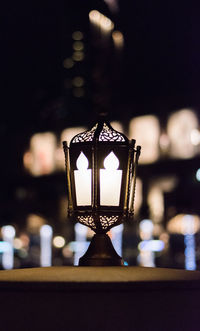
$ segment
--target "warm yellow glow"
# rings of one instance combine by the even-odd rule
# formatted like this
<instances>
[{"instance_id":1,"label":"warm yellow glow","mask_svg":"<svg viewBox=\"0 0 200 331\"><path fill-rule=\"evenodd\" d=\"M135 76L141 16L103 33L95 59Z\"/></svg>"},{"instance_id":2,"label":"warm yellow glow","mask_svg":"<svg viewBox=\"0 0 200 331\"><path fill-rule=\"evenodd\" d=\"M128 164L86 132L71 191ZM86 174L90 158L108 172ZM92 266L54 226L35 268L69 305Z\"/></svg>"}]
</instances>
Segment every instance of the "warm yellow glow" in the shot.
<instances>
[{"instance_id":1,"label":"warm yellow glow","mask_svg":"<svg viewBox=\"0 0 200 331\"><path fill-rule=\"evenodd\" d=\"M73 59L71 58L66 58L63 62L63 67L67 69L69 69L73 67L74 63Z\"/></svg>"},{"instance_id":2,"label":"warm yellow glow","mask_svg":"<svg viewBox=\"0 0 200 331\"><path fill-rule=\"evenodd\" d=\"M124 45L124 39L123 34L119 31L116 30L112 32L112 37L114 44L117 48L122 48Z\"/></svg>"},{"instance_id":3,"label":"warm yellow glow","mask_svg":"<svg viewBox=\"0 0 200 331\"><path fill-rule=\"evenodd\" d=\"M96 23L100 21L100 16L101 16L100 12L99 12L96 10L92 10L91 12L90 10L89 17L90 21Z\"/></svg>"},{"instance_id":4,"label":"warm yellow glow","mask_svg":"<svg viewBox=\"0 0 200 331\"><path fill-rule=\"evenodd\" d=\"M75 41L73 44L73 46L72 46L75 51L80 51L84 49L84 45L83 42L79 41Z\"/></svg>"},{"instance_id":5,"label":"warm yellow glow","mask_svg":"<svg viewBox=\"0 0 200 331\"><path fill-rule=\"evenodd\" d=\"M64 247L66 241L65 241L64 237L60 236L55 236L53 239L53 244L56 248L60 248Z\"/></svg>"},{"instance_id":6,"label":"warm yellow glow","mask_svg":"<svg viewBox=\"0 0 200 331\"><path fill-rule=\"evenodd\" d=\"M77 170L74 171L75 184L76 192L76 199L77 205L91 205L91 189L92 185L91 180L92 180L91 173L91 169L88 169L89 163L87 157L83 154L85 153L81 152L77 160Z\"/></svg>"},{"instance_id":7,"label":"warm yellow glow","mask_svg":"<svg viewBox=\"0 0 200 331\"><path fill-rule=\"evenodd\" d=\"M96 10L92 10L91 12L90 10L89 16L90 22L98 26L103 30L108 32L113 30L114 28L114 24L109 18L102 14L98 11Z\"/></svg>"},{"instance_id":8,"label":"warm yellow glow","mask_svg":"<svg viewBox=\"0 0 200 331\"><path fill-rule=\"evenodd\" d=\"M77 41L84 39L83 38L83 33L80 31L74 31L72 34L72 38Z\"/></svg>"},{"instance_id":9,"label":"warm yellow glow","mask_svg":"<svg viewBox=\"0 0 200 331\"><path fill-rule=\"evenodd\" d=\"M156 161L159 157L159 145L160 127L159 122L156 116L150 115L145 115L147 116L142 116L134 118L130 121L129 130L129 138L132 139L132 138L136 139L137 143L142 146L142 152L140 158L140 163L151 163Z\"/></svg>"},{"instance_id":10,"label":"warm yellow glow","mask_svg":"<svg viewBox=\"0 0 200 331\"><path fill-rule=\"evenodd\" d=\"M77 61L82 61L84 58L84 53L81 51L75 51L72 56L73 60L79 62Z\"/></svg>"},{"instance_id":11,"label":"warm yellow glow","mask_svg":"<svg viewBox=\"0 0 200 331\"><path fill-rule=\"evenodd\" d=\"M100 169L100 203L101 205L112 206L118 206L120 201L121 184L122 176L122 170L117 170L119 166L119 161L115 154L112 152L105 158L104 163L104 165L105 169Z\"/></svg>"},{"instance_id":12,"label":"warm yellow glow","mask_svg":"<svg viewBox=\"0 0 200 331\"><path fill-rule=\"evenodd\" d=\"M30 151L26 152L24 155L23 159L24 163L24 167L34 176L38 176L52 173L55 169L55 161L56 143L56 139L55 134L50 132L45 132L47 133L41 133L35 134L31 137L30 144Z\"/></svg>"},{"instance_id":13,"label":"warm yellow glow","mask_svg":"<svg viewBox=\"0 0 200 331\"><path fill-rule=\"evenodd\" d=\"M199 231L200 227L200 220L199 216L195 215L182 214L178 214L169 221L167 225L167 230L171 233L177 233L185 235L186 234L194 234Z\"/></svg>"},{"instance_id":14,"label":"warm yellow glow","mask_svg":"<svg viewBox=\"0 0 200 331\"><path fill-rule=\"evenodd\" d=\"M183 109L171 115L168 121L167 127L167 131L170 141L170 155L175 158L184 158L182 159L190 158L194 156L196 152L195 146L193 144L191 140L191 135L194 129L198 129L198 120L196 114L191 110L187 109Z\"/></svg>"},{"instance_id":15,"label":"warm yellow glow","mask_svg":"<svg viewBox=\"0 0 200 331\"><path fill-rule=\"evenodd\" d=\"M84 78L80 76L76 76L76 78L75 76L72 82L74 86L79 87L83 86L84 84Z\"/></svg>"}]
</instances>

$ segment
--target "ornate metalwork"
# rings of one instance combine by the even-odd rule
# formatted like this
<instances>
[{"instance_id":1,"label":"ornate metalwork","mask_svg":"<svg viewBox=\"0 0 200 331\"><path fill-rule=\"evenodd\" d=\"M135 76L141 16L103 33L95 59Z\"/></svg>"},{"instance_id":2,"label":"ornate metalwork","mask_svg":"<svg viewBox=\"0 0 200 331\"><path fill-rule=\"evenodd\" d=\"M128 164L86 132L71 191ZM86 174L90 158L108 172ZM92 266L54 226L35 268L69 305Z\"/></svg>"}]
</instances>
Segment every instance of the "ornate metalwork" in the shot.
<instances>
[{"instance_id":1,"label":"ornate metalwork","mask_svg":"<svg viewBox=\"0 0 200 331\"><path fill-rule=\"evenodd\" d=\"M73 138L71 143L75 143L88 142L92 142L94 138L94 135L97 127L97 123L91 130L88 130L79 134L78 134Z\"/></svg>"},{"instance_id":2,"label":"ornate metalwork","mask_svg":"<svg viewBox=\"0 0 200 331\"><path fill-rule=\"evenodd\" d=\"M112 129L108 127L106 123L104 123L102 131L100 133L99 137L99 141L103 141L120 142L125 142L125 141L124 137L120 133L115 130Z\"/></svg>"},{"instance_id":3,"label":"ornate metalwork","mask_svg":"<svg viewBox=\"0 0 200 331\"><path fill-rule=\"evenodd\" d=\"M88 216L77 216L77 220L84 225L88 226L89 227L95 232L96 230L96 226L94 220L92 216L86 215Z\"/></svg>"},{"instance_id":4,"label":"ornate metalwork","mask_svg":"<svg viewBox=\"0 0 200 331\"><path fill-rule=\"evenodd\" d=\"M133 216L135 189L136 170L140 151L140 147L135 148L135 140L130 141L125 135L113 129L105 119L105 117L101 117L99 122L91 129L76 135L71 141L69 149L66 143L63 144L65 153L67 176L69 204L69 216L73 216L76 220L92 229L95 233L93 244L91 243L88 253L80 261L80 265L121 265L122 259L113 252L114 249L110 248L108 253L107 247L111 244L107 242L109 237L106 234L111 228L122 223L126 219ZM104 159L113 151L116 153L119 160L119 166L122 176L120 180L119 189L120 195L118 204L105 205L101 204L101 187L102 183L101 170L104 166ZM83 192L89 192L90 199L81 205L77 202L76 179L75 174L77 174L77 159L81 151L87 156L89 167L84 170L89 176L89 181L83 182L83 188L87 188ZM104 251L102 242L106 242Z\"/></svg>"},{"instance_id":5,"label":"ornate metalwork","mask_svg":"<svg viewBox=\"0 0 200 331\"><path fill-rule=\"evenodd\" d=\"M99 131L97 140L100 142L125 142L125 139L123 135L117 131L110 127L105 123L103 123L102 129ZM97 124L90 130L88 130L77 135L73 138L72 143L91 142L93 141L97 132L98 126L98 124Z\"/></svg>"},{"instance_id":6,"label":"ornate metalwork","mask_svg":"<svg viewBox=\"0 0 200 331\"><path fill-rule=\"evenodd\" d=\"M104 215L106 216L100 216L100 221L103 231L104 229L106 233L110 228L114 226L115 222L116 224L119 219L119 216L108 216Z\"/></svg>"}]
</instances>

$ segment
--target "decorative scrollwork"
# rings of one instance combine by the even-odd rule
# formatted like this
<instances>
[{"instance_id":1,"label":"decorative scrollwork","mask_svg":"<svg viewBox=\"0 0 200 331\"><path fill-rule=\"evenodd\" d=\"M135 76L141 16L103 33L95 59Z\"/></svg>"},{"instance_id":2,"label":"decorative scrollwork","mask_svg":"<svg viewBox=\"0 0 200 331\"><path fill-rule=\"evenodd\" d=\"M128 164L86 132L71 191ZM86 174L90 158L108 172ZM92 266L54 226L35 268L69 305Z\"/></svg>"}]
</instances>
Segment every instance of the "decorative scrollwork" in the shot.
<instances>
[{"instance_id":1,"label":"decorative scrollwork","mask_svg":"<svg viewBox=\"0 0 200 331\"><path fill-rule=\"evenodd\" d=\"M97 124L90 130L88 130L84 132L78 134L73 138L72 143L88 142L93 141L94 136L96 128L97 128Z\"/></svg>"},{"instance_id":2,"label":"decorative scrollwork","mask_svg":"<svg viewBox=\"0 0 200 331\"><path fill-rule=\"evenodd\" d=\"M100 216L100 222L103 230L105 230L112 227L115 222L116 224L117 220L118 222L119 216L109 216L111 217L105 216Z\"/></svg>"},{"instance_id":3,"label":"decorative scrollwork","mask_svg":"<svg viewBox=\"0 0 200 331\"><path fill-rule=\"evenodd\" d=\"M118 132L113 129L111 129L105 124L107 123L104 123L102 131L100 133L99 137L99 141L111 141L124 142L125 140L123 136Z\"/></svg>"},{"instance_id":4,"label":"decorative scrollwork","mask_svg":"<svg viewBox=\"0 0 200 331\"><path fill-rule=\"evenodd\" d=\"M118 132L113 129L109 128L105 122L102 129L99 133L98 141L100 142L104 142L108 141L113 142L124 142L125 140L124 136ZM92 142L94 138L95 132L98 126L98 124L97 124L90 130L88 130L77 135L73 138L72 143L91 142Z\"/></svg>"},{"instance_id":5,"label":"decorative scrollwork","mask_svg":"<svg viewBox=\"0 0 200 331\"><path fill-rule=\"evenodd\" d=\"M86 215L88 216L79 216L77 217L79 222L84 225L88 226L89 227L93 230L95 231L96 230L96 226L94 222L94 220L92 216Z\"/></svg>"}]
</instances>

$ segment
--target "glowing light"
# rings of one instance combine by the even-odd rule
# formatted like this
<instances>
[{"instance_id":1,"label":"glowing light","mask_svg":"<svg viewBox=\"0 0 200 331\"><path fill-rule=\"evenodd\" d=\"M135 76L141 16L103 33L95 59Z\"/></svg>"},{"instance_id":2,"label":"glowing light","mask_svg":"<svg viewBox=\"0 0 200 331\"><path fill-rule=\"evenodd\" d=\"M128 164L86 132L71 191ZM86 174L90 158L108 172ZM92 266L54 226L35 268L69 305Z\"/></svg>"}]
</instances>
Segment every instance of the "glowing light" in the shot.
<instances>
[{"instance_id":1,"label":"glowing light","mask_svg":"<svg viewBox=\"0 0 200 331\"><path fill-rule=\"evenodd\" d=\"M41 249L40 256L40 263L41 267L47 267L52 265L52 237L53 231L51 226L49 225L43 225L40 230L40 251Z\"/></svg>"},{"instance_id":2,"label":"glowing light","mask_svg":"<svg viewBox=\"0 0 200 331\"><path fill-rule=\"evenodd\" d=\"M195 236L194 238L195 230L195 220L194 216L190 215L186 215L182 218L183 228L184 229L182 229L185 236L184 240L185 246L185 269L188 270L195 270L196 268L195 246Z\"/></svg>"},{"instance_id":3,"label":"glowing light","mask_svg":"<svg viewBox=\"0 0 200 331\"><path fill-rule=\"evenodd\" d=\"M79 62L77 61L82 61L84 58L84 53L80 51L75 51L72 56L73 60Z\"/></svg>"},{"instance_id":4,"label":"glowing light","mask_svg":"<svg viewBox=\"0 0 200 331\"><path fill-rule=\"evenodd\" d=\"M115 154L112 152L105 158L104 163L104 165L105 169L100 169L100 203L101 205L112 206L118 206L120 201L119 202L120 197L121 187L122 174L122 170L117 170L119 166L119 161Z\"/></svg>"},{"instance_id":5,"label":"glowing light","mask_svg":"<svg viewBox=\"0 0 200 331\"><path fill-rule=\"evenodd\" d=\"M171 115L168 121L167 128L167 132L170 139L170 155L175 158L190 158L194 156L196 152L195 146L193 144L191 140L192 136L194 137L194 133L198 126L198 120L196 114L191 110L187 109L183 109Z\"/></svg>"},{"instance_id":6,"label":"glowing light","mask_svg":"<svg viewBox=\"0 0 200 331\"><path fill-rule=\"evenodd\" d=\"M163 250L165 246L164 242L161 240L144 240L139 243L138 248L141 251L148 251L159 252Z\"/></svg>"},{"instance_id":7,"label":"glowing light","mask_svg":"<svg viewBox=\"0 0 200 331\"><path fill-rule=\"evenodd\" d=\"M196 172L196 177L197 181L200 181L200 167Z\"/></svg>"},{"instance_id":8,"label":"glowing light","mask_svg":"<svg viewBox=\"0 0 200 331\"><path fill-rule=\"evenodd\" d=\"M199 145L200 141L200 134L199 130L195 129L194 128L191 132L191 143L195 146Z\"/></svg>"},{"instance_id":9,"label":"glowing light","mask_svg":"<svg viewBox=\"0 0 200 331\"><path fill-rule=\"evenodd\" d=\"M89 164L88 160L84 154L85 153L81 152L77 160L77 170L74 171L75 182L76 192L77 205L90 205L91 203L91 169L88 169Z\"/></svg>"},{"instance_id":10,"label":"glowing light","mask_svg":"<svg viewBox=\"0 0 200 331\"><path fill-rule=\"evenodd\" d=\"M88 160L82 151L80 155L78 158L76 163L78 171L79 170L83 170L84 172L87 168L88 169L89 164Z\"/></svg>"},{"instance_id":11,"label":"glowing light","mask_svg":"<svg viewBox=\"0 0 200 331\"><path fill-rule=\"evenodd\" d=\"M134 137L142 147L142 151L140 159L140 163L150 163L154 162L158 159L159 155L159 145L160 127L159 122L156 116L150 115L145 116L136 117L130 121L129 130L129 136L130 138Z\"/></svg>"},{"instance_id":12,"label":"glowing light","mask_svg":"<svg viewBox=\"0 0 200 331\"><path fill-rule=\"evenodd\" d=\"M96 10L92 10L91 12L90 10L89 16L90 22L100 27L103 31L108 32L113 30L114 28L114 23L107 17Z\"/></svg>"},{"instance_id":13,"label":"glowing light","mask_svg":"<svg viewBox=\"0 0 200 331\"><path fill-rule=\"evenodd\" d=\"M69 69L73 67L74 63L73 59L71 58L66 58L63 62L63 67L67 69Z\"/></svg>"},{"instance_id":14,"label":"glowing light","mask_svg":"<svg viewBox=\"0 0 200 331\"><path fill-rule=\"evenodd\" d=\"M151 239L153 234L153 230L154 226L152 221L148 219L145 219L141 221L139 225L140 231L140 236L143 240L147 240Z\"/></svg>"},{"instance_id":15,"label":"glowing light","mask_svg":"<svg viewBox=\"0 0 200 331\"><path fill-rule=\"evenodd\" d=\"M92 10L91 12L90 10L89 17L90 21L96 23L100 21L100 16L101 16L100 12L99 12L96 10Z\"/></svg>"},{"instance_id":16,"label":"glowing light","mask_svg":"<svg viewBox=\"0 0 200 331\"><path fill-rule=\"evenodd\" d=\"M83 42L79 41L75 41L73 44L73 49L76 51L82 51L84 49L84 45Z\"/></svg>"},{"instance_id":17,"label":"glowing light","mask_svg":"<svg viewBox=\"0 0 200 331\"><path fill-rule=\"evenodd\" d=\"M78 76L74 77L74 78L72 82L74 86L79 87L80 87L84 85L84 81L83 77L79 76Z\"/></svg>"},{"instance_id":18,"label":"glowing light","mask_svg":"<svg viewBox=\"0 0 200 331\"><path fill-rule=\"evenodd\" d=\"M3 226L1 231L2 233L3 241L7 243L9 245L9 249L3 252L2 259L2 265L4 269L13 269L14 265L14 257L13 242L15 234L15 229L13 226L9 225L5 226Z\"/></svg>"},{"instance_id":19,"label":"glowing light","mask_svg":"<svg viewBox=\"0 0 200 331\"><path fill-rule=\"evenodd\" d=\"M199 216L195 215L178 214L169 221L167 225L167 230L171 233L179 233L184 235L189 234L194 234L199 231L200 227L200 220ZM190 217L192 217L192 222L190 221Z\"/></svg>"},{"instance_id":20,"label":"glowing light","mask_svg":"<svg viewBox=\"0 0 200 331\"><path fill-rule=\"evenodd\" d=\"M72 34L72 38L77 41L84 39L83 38L83 33L80 31L74 31Z\"/></svg>"},{"instance_id":21,"label":"glowing light","mask_svg":"<svg viewBox=\"0 0 200 331\"><path fill-rule=\"evenodd\" d=\"M123 34L119 31L116 30L112 32L112 37L115 47L120 48L122 48L124 45L124 39Z\"/></svg>"},{"instance_id":22,"label":"glowing light","mask_svg":"<svg viewBox=\"0 0 200 331\"><path fill-rule=\"evenodd\" d=\"M154 226L152 221L148 219L144 219L144 220L140 222L139 227L140 232L140 236L143 241L147 242L152 240ZM153 267L155 266L154 259L155 259L154 252L150 249L143 250L145 249L140 249L140 254L138 255L138 259L139 265L147 267ZM148 247L148 244L146 244L146 247Z\"/></svg>"},{"instance_id":23,"label":"glowing light","mask_svg":"<svg viewBox=\"0 0 200 331\"><path fill-rule=\"evenodd\" d=\"M65 241L64 237L60 236L55 236L53 239L53 244L56 248L60 248L64 247L66 241Z\"/></svg>"},{"instance_id":24,"label":"glowing light","mask_svg":"<svg viewBox=\"0 0 200 331\"><path fill-rule=\"evenodd\" d=\"M35 134L31 137L30 144L30 151L26 152L23 159L25 168L29 170L29 171L33 176L37 176L44 175L52 173L55 169L55 159L56 143L56 139L55 134L48 132L44 133L41 133Z\"/></svg>"}]
</instances>

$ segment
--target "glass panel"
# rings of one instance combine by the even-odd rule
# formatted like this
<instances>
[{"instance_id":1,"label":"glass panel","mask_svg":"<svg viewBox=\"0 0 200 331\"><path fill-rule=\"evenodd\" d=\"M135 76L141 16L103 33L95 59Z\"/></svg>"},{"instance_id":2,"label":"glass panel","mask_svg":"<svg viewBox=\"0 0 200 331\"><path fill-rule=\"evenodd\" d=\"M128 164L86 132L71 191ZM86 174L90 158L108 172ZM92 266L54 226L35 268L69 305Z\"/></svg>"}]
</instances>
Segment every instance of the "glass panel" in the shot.
<instances>
[{"instance_id":1,"label":"glass panel","mask_svg":"<svg viewBox=\"0 0 200 331\"><path fill-rule=\"evenodd\" d=\"M122 170L117 170L119 166L119 161L115 154L112 152L105 158L104 163L104 165L105 169L100 169L100 205L111 206L119 206L120 202L121 183L122 179Z\"/></svg>"},{"instance_id":2,"label":"glass panel","mask_svg":"<svg viewBox=\"0 0 200 331\"><path fill-rule=\"evenodd\" d=\"M91 205L91 169L88 169L89 163L87 157L83 154L85 153L81 152L77 160L77 170L74 171L75 185L76 195L77 205L80 206Z\"/></svg>"}]
</instances>

